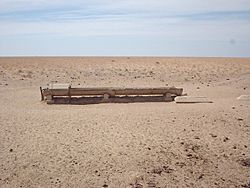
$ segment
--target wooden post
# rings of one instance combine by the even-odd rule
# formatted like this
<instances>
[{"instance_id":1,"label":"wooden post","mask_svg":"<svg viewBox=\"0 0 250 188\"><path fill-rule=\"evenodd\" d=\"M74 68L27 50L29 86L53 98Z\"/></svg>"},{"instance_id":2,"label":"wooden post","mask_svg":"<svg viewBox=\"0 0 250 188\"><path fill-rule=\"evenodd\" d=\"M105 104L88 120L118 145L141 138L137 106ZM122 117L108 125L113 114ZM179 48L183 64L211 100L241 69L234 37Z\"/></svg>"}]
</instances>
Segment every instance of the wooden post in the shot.
<instances>
[{"instance_id":1,"label":"wooden post","mask_svg":"<svg viewBox=\"0 0 250 188\"><path fill-rule=\"evenodd\" d=\"M164 101L173 101L172 96L172 94L170 93L166 93L163 95Z\"/></svg>"},{"instance_id":2,"label":"wooden post","mask_svg":"<svg viewBox=\"0 0 250 188\"><path fill-rule=\"evenodd\" d=\"M71 85L69 85L68 88L68 93L69 99L69 103L71 103L71 92L70 94Z\"/></svg>"},{"instance_id":3,"label":"wooden post","mask_svg":"<svg viewBox=\"0 0 250 188\"><path fill-rule=\"evenodd\" d=\"M106 93L103 95L103 97L104 101L108 101L110 97L110 94Z\"/></svg>"},{"instance_id":4,"label":"wooden post","mask_svg":"<svg viewBox=\"0 0 250 188\"><path fill-rule=\"evenodd\" d=\"M41 101L44 101L44 96L42 91L42 87L40 87L41 99Z\"/></svg>"}]
</instances>

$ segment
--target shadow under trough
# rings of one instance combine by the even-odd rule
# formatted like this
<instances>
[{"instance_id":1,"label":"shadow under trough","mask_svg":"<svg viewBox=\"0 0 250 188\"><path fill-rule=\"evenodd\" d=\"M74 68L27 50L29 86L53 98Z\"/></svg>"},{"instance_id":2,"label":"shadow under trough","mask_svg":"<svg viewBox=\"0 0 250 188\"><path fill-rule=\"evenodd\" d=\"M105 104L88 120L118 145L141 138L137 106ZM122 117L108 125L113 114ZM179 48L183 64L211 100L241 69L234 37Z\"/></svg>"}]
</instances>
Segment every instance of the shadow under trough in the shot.
<instances>
[{"instance_id":1,"label":"shadow under trough","mask_svg":"<svg viewBox=\"0 0 250 188\"><path fill-rule=\"evenodd\" d=\"M103 103L137 103L156 102L171 102L175 99L173 97L169 97L167 98L163 96L120 96L110 97L109 99L105 99L101 96L96 96L98 97L71 97L73 98L65 97L54 97L53 100L49 101L46 102L49 104L61 104L80 105L98 104Z\"/></svg>"}]
</instances>

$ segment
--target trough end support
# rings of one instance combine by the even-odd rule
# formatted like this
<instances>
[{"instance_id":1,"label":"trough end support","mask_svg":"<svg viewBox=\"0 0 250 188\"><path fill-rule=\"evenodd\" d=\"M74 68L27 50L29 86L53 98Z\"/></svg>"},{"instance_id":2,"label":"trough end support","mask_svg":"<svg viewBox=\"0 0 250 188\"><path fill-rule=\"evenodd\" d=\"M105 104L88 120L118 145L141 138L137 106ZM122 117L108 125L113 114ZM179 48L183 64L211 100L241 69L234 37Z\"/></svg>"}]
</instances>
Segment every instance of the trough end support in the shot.
<instances>
[{"instance_id":1,"label":"trough end support","mask_svg":"<svg viewBox=\"0 0 250 188\"><path fill-rule=\"evenodd\" d=\"M42 87L40 87L41 100L42 101L44 101L44 95L43 94Z\"/></svg>"}]
</instances>

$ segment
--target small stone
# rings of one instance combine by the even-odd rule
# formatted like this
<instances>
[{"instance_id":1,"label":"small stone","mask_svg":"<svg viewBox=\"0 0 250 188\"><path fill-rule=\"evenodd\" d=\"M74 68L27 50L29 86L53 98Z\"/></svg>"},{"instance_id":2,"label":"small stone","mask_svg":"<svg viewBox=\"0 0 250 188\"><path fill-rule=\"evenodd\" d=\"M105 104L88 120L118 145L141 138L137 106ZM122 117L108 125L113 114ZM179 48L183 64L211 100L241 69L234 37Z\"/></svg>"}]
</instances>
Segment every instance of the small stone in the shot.
<instances>
[{"instance_id":1,"label":"small stone","mask_svg":"<svg viewBox=\"0 0 250 188\"><path fill-rule=\"evenodd\" d=\"M222 140L225 142L229 140L229 139L230 138L226 137Z\"/></svg>"},{"instance_id":2,"label":"small stone","mask_svg":"<svg viewBox=\"0 0 250 188\"><path fill-rule=\"evenodd\" d=\"M13 149L8 150L11 152L13 152Z\"/></svg>"},{"instance_id":3,"label":"small stone","mask_svg":"<svg viewBox=\"0 0 250 188\"><path fill-rule=\"evenodd\" d=\"M236 120L240 121L243 121L243 118L239 118Z\"/></svg>"},{"instance_id":4,"label":"small stone","mask_svg":"<svg viewBox=\"0 0 250 188\"><path fill-rule=\"evenodd\" d=\"M192 154L188 153L190 154L187 154L187 157L192 157Z\"/></svg>"},{"instance_id":5,"label":"small stone","mask_svg":"<svg viewBox=\"0 0 250 188\"><path fill-rule=\"evenodd\" d=\"M240 161L241 165L246 167L250 167L250 158L246 158L248 159L243 159Z\"/></svg>"},{"instance_id":6,"label":"small stone","mask_svg":"<svg viewBox=\"0 0 250 188\"><path fill-rule=\"evenodd\" d=\"M218 136L212 133L209 134L214 138L215 138L217 137Z\"/></svg>"},{"instance_id":7,"label":"small stone","mask_svg":"<svg viewBox=\"0 0 250 188\"><path fill-rule=\"evenodd\" d=\"M204 175L205 174L201 174L198 178L198 179L202 179Z\"/></svg>"}]
</instances>

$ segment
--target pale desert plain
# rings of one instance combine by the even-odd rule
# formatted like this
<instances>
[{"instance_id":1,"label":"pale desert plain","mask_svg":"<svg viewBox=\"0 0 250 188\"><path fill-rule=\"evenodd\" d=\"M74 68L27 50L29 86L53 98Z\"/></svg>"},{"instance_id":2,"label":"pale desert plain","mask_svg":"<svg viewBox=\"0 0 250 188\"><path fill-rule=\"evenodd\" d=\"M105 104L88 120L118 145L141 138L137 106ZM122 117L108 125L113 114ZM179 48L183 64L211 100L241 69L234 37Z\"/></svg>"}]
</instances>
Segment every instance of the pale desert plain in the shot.
<instances>
[{"instance_id":1,"label":"pale desert plain","mask_svg":"<svg viewBox=\"0 0 250 188\"><path fill-rule=\"evenodd\" d=\"M112 188L177 187L250 187L250 100L242 101L236 99L241 95L250 95L250 58L197 58L131 57L7 57L0 60L0 188L25 187L41 188L58 187L85 188L108 187ZM214 103L179 104L172 102L149 102L86 104L87 105L53 104L49 105L40 101L40 94L39 87L52 82L57 83L69 83L83 87L164 87L173 86L183 88L185 93L189 96L206 96Z\"/></svg>"}]
</instances>

